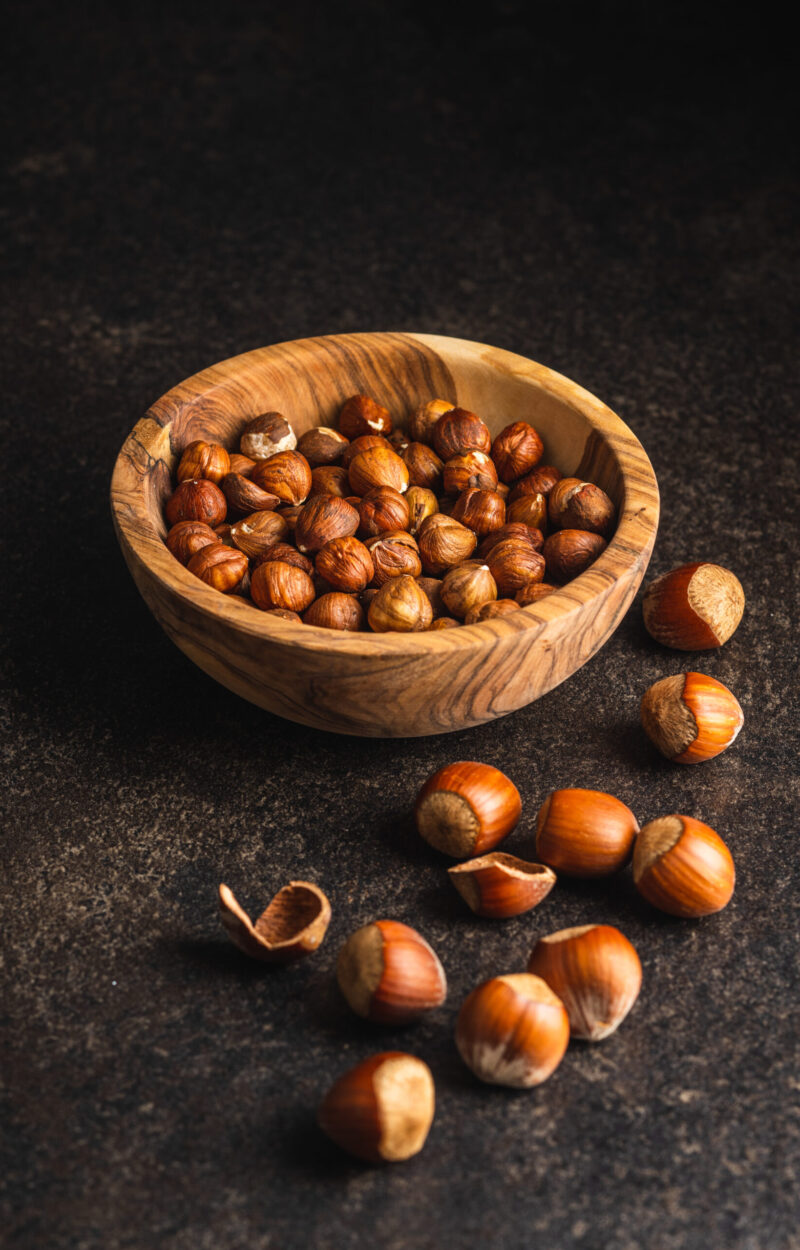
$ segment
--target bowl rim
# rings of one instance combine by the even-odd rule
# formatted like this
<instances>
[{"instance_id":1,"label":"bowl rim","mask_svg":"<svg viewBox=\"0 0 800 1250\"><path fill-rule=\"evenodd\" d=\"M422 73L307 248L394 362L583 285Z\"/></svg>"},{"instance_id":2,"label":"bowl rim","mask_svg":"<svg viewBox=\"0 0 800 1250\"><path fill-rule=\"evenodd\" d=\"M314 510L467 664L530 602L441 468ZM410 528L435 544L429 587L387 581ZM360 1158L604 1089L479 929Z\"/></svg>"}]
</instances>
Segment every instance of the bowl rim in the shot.
<instances>
[{"instance_id":1,"label":"bowl rim","mask_svg":"<svg viewBox=\"0 0 800 1250\"><path fill-rule=\"evenodd\" d=\"M562 374L527 357L477 341L413 331L363 331L286 340L229 357L185 378L154 402L127 437L115 461L110 490L112 516L124 554L130 552L165 589L237 631L292 649L396 660L446 646L471 652L492 646L512 630L522 636L579 610L630 571L653 546L659 519L659 492L654 470L641 443L623 420L597 397ZM221 593L192 575L169 551L150 518L141 481L133 502L128 488L131 457L142 454L160 461L172 422L163 419L164 410L179 411L207 391L235 378L244 363L266 361L288 347L323 348L332 341L353 342L368 350L370 340L380 338L422 344L434 351L459 351L475 357L491 351L493 363L518 376L527 377L581 413L610 446L620 467L623 494L616 530L598 559L584 572L537 603L489 620L440 631L398 632L336 631L268 615L238 595ZM631 481L631 464L635 460L636 482Z\"/></svg>"}]
</instances>

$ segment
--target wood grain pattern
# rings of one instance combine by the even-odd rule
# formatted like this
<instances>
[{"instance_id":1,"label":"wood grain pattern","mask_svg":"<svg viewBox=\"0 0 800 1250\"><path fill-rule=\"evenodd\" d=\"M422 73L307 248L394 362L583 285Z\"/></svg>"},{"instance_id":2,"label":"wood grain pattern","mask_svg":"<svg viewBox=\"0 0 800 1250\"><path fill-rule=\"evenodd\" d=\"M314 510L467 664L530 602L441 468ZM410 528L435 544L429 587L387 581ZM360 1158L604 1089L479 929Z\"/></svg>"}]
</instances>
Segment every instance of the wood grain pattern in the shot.
<instances>
[{"instance_id":1,"label":"wood grain pattern","mask_svg":"<svg viewBox=\"0 0 800 1250\"><path fill-rule=\"evenodd\" d=\"M602 646L625 613L645 573L655 538L659 509L656 479L644 449L626 425L596 398L561 375L518 355L478 343L425 334L375 333L320 337L267 347L227 360L187 379L156 402L127 438L116 463L111 486L112 513L121 548L138 588L166 633L201 669L239 695L283 717L319 728L363 736L416 736L457 730L486 722L528 704L567 678ZM398 425L417 404L439 395L479 413L494 435L512 420L530 420L545 441L544 461L557 464L565 475L584 476L602 486L617 504L620 524L599 561L575 581L520 612L457 629L410 635L341 634L266 616L244 600L219 594L196 579L165 549L163 507L177 460L186 444L200 437L235 446L244 423L259 412L279 409L291 420L298 434L315 425L334 424L342 402L356 391L370 394L387 407Z\"/></svg>"}]
</instances>

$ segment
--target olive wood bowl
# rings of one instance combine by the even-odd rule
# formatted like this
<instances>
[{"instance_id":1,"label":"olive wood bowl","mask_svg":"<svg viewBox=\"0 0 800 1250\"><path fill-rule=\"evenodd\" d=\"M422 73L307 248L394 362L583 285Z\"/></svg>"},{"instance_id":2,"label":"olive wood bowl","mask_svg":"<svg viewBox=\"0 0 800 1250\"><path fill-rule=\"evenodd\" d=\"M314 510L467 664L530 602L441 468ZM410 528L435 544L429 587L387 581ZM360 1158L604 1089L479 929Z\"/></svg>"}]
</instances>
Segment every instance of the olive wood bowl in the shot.
<instances>
[{"instance_id":1,"label":"olive wood bowl","mask_svg":"<svg viewBox=\"0 0 800 1250\"><path fill-rule=\"evenodd\" d=\"M627 610L644 575L655 539L659 509L656 477L642 446L622 420L592 395L563 376L521 356L476 342L416 333L356 333L304 339L261 348L216 364L184 381L155 402L127 439L117 459L111 485L111 505L118 539L132 576L153 614L176 645L205 672L242 697L288 719L322 729L355 735L396 737L430 735L482 724L529 704L571 675L604 644ZM482 623L429 633L348 633L317 628L266 615L240 596L220 594L189 573L166 549L163 509L183 447L195 439L218 441L235 450L244 423L265 410L283 411L298 434L315 425L335 425L340 405L354 392L368 393L388 408L399 426L415 406L437 396L479 413L495 436L510 421L530 420L545 442L544 462L602 486L618 507L618 526L605 551L585 573L534 605Z\"/></svg>"}]
</instances>

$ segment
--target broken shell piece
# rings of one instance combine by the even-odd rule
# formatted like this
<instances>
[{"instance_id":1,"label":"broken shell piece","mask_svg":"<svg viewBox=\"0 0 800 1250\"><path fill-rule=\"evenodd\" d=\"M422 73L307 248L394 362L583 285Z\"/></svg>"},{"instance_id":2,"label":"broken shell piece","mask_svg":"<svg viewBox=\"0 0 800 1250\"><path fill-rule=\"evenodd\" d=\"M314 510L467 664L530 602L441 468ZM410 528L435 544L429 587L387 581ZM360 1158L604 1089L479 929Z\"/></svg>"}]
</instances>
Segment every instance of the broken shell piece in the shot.
<instances>
[{"instance_id":1,"label":"broken shell piece","mask_svg":"<svg viewBox=\"0 0 800 1250\"><path fill-rule=\"evenodd\" d=\"M218 888L221 920L231 940L245 953L264 962L279 964L297 961L314 952L323 941L331 916L331 906L326 896L315 884L294 880L282 888L275 896L254 925L237 901L229 887L223 884Z\"/></svg>"},{"instance_id":2,"label":"broken shell piece","mask_svg":"<svg viewBox=\"0 0 800 1250\"><path fill-rule=\"evenodd\" d=\"M556 881L556 875L548 866L525 861L504 852L493 852L450 868L448 872L453 884L473 911L479 916L497 919L507 918L525 913L539 904L549 893Z\"/></svg>"}]
</instances>

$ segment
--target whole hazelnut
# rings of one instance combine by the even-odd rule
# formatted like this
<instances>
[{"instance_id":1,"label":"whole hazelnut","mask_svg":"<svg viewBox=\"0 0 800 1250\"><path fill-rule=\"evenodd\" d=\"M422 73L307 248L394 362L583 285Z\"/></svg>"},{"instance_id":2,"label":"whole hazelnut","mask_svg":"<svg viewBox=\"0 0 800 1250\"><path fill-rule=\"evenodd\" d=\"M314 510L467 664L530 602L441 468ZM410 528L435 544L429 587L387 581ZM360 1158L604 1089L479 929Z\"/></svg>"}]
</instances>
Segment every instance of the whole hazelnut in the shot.
<instances>
[{"instance_id":1,"label":"whole hazelnut","mask_svg":"<svg viewBox=\"0 0 800 1250\"><path fill-rule=\"evenodd\" d=\"M319 1126L334 1143L355 1157L370 1163L396 1162L409 1159L423 1148L434 1116L435 1090L430 1069L422 1060L401 1052L388 1051L375 1055L363 1061L339 1078L325 1096L318 1113Z\"/></svg>"},{"instance_id":2,"label":"whole hazelnut","mask_svg":"<svg viewBox=\"0 0 800 1250\"><path fill-rule=\"evenodd\" d=\"M440 512L427 518L421 525L418 535L419 550L423 569L427 575L436 576L444 573L453 566L467 559L475 549L478 540L474 532L456 520Z\"/></svg>"},{"instance_id":3,"label":"whole hazelnut","mask_svg":"<svg viewBox=\"0 0 800 1250\"><path fill-rule=\"evenodd\" d=\"M231 540L239 550L249 557L255 557L268 550L273 544L284 539L288 533L288 526L285 520L272 510L254 513L235 523L231 528Z\"/></svg>"},{"instance_id":4,"label":"whole hazelnut","mask_svg":"<svg viewBox=\"0 0 800 1250\"><path fill-rule=\"evenodd\" d=\"M338 496L343 498L350 493L349 479L347 470L338 465L323 465L314 468L311 473L312 484L310 493L310 497L321 494L328 494Z\"/></svg>"},{"instance_id":5,"label":"whole hazelnut","mask_svg":"<svg viewBox=\"0 0 800 1250\"><path fill-rule=\"evenodd\" d=\"M528 1088L540 1084L550 1076L562 1060L569 1040L570 1024L564 1004L541 978L528 974L511 974L496 977L484 982L466 998L460 1010L456 1027L456 1044L463 1060L478 1078L488 1083L520 1088Z\"/></svg>"},{"instance_id":6,"label":"whole hazelnut","mask_svg":"<svg viewBox=\"0 0 800 1250\"><path fill-rule=\"evenodd\" d=\"M219 483L230 470L230 458L226 449L219 444L198 440L191 443L185 448L178 465L176 476L178 483L187 480L203 478Z\"/></svg>"},{"instance_id":7,"label":"whole hazelnut","mask_svg":"<svg viewBox=\"0 0 800 1250\"><path fill-rule=\"evenodd\" d=\"M518 789L506 775L493 766L473 761L459 761L448 765L433 774L419 792L415 806L415 821L420 835L436 849L454 858L468 858L488 852L507 836L518 823L521 813L521 801Z\"/></svg>"},{"instance_id":8,"label":"whole hazelnut","mask_svg":"<svg viewBox=\"0 0 800 1250\"><path fill-rule=\"evenodd\" d=\"M409 432L413 440L430 444L433 437L433 431L441 416L453 409L454 405L449 400L433 399L420 405L409 415L408 426Z\"/></svg>"},{"instance_id":9,"label":"whole hazelnut","mask_svg":"<svg viewBox=\"0 0 800 1250\"><path fill-rule=\"evenodd\" d=\"M392 430L392 421L389 411L367 395L357 394L347 400L340 411L338 427L341 434L352 440L360 436L369 434L388 435Z\"/></svg>"},{"instance_id":10,"label":"whole hazelnut","mask_svg":"<svg viewBox=\"0 0 800 1250\"><path fill-rule=\"evenodd\" d=\"M469 451L477 451L489 453L491 449L491 436L488 428L476 414L468 410L458 407L444 414L436 423L433 433L433 444L437 453L445 463L453 457Z\"/></svg>"},{"instance_id":11,"label":"whole hazelnut","mask_svg":"<svg viewBox=\"0 0 800 1250\"><path fill-rule=\"evenodd\" d=\"M635 816L627 806L614 796L599 791L572 788L553 791L542 804L537 817L536 850L538 858L558 872L585 878L607 875L622 868L630 857L639 826Z\"/></svg>"},{"instance_id":12,"label":"whole hazelnut","mask_svg":"<svg viewBox=\"0 0 800 1250\"><path fill-rule=\"evenodd\" d=\"M563 1003L568 1014L572 1036L594 1042L601 1041L614 1033L633 1007L641 988L642 968L637 952L628 939L615 926L590 924L557 931L540 939L534 947L528 963L528 972L543 979Z\"/></svg>"},{"instance_id":13,"label":"whole hazelnut","mask_svg":"<svg viewBox=\"0 0 800 1250\"><path fill-rule=\"evenodd\" d=\"M295 450L298 441L291 426L281 413L273 411L259 415L247 422L240 439L240 453L257 461L268 459L278 453Z\"/></svg>"},{"instance_id":14,"label":"whole hazelnut","mask_svg":"<svg viewBox=\"0 0 800 1250\"><path fill-rule=\"evenodd\" d=\"M556 467L549 465L538 465L534 470L515 482L510 491L509 503L527 494L541 494L547 498L555 485L562 478L562 474Z\"/></svg>"},{"instance_id":15,"label":"whole hazelnut","mask_svg":"<svg viewBox=\"0 0 800 1250\"><path fill-rule=\"evenodd\" d=\"M678 917L695 918L715 913L726 906L733 894L735 882L734 864L728 847L715 831L700 821L686 816L674 815L653 820L643 827L636 841L633 862L634 883L645 899L661 910Z\"/></svg>"},{"instance_id":16,"label":"whole hazelnut","mask_svg":"<svg viewBox=\"0 0 800 1250\"><path fill-rule=\"evenodd\" d=\"M284 504L294 505L302 503L308 496L312 484L311 469L304 457L298 452L291 450L277 453L268 459L257 464L252 471L250 480L273 495L277 495Z\"/></svg>"},{"instance_id":17,"label":"whole hazelnut","mask_svg":"<svg viewBox=\"0 0 800 1250\"><path fill-rule=\"evenodd\" d=\"M478 561L467 561L445 573L442 586L442 599L450 614L462 620L472 608L485 604L497 598L497 586L488 566Z\"/></svg>"},{"instance_id":18,"label":"whole hazelnut","mask_svg":"<svg viewBox=\"0 0 800 1250\"><path fill-rule=\"evenodd\" d=\"M536 551L541 552L544 540L541 530L533 528L521 522L508 522L499 529L490 533L484 537L479 545L477 554L479 558L486 559L493 548L499 543L509 539L527 541Z\"/></svg>"},{"instance_id":19,"label":"whole hazelnut","mask_svg":"<svg viewBox=\"0 0 800 1250\"><path fill-rule=\"evenodd\" d=\"M543 551L548 579L560 585L574 578L588 569L605 549L608 543L601 536L587 531L571 529L564 529L551 534L545 541Z\"/></svg>"},{"instance_id":20,"label":"whole hazelnut","mask_svg":"<svg viewBox=\"0 0 800 1250\"><path fill-rule=\"evenodd\" d=\"M238 452L229 454L229 472L238 474L244 477L249 477L250 473L255 466L257 461Z\"/></svg>"},{"instance_id":21,"label":"whole hazelnut","mask_svg":"<svg viewBox=\"0 0 800 1250\"><path fill-rule=\"evenodd\" d=\"M479 537L503 527L506 519L506 505L495 491L476 488L468 488L459 495L452 509L451 517L473 531Z\"/></svg>"},{"instance_id":22,"label":"whole hazelnut","mask_svg":"<svg viewBox=\"0 0 800 1250\"><path fill-rule=\"evenodd\" d=\"M543 443L537 432L528 422L516 422L505 427L493 442L491 453L500 480L504 483L511 483L525 475L537 465L543 453Z\"/></svg>"},{"instance_id":23,"label":"whole hazelnut","mask_svg":"<svg viewBox=\"0 0 800 1250\"><path fill-rule=\"evenodd\" d=\"M500 616L507 615L519 611L520 606L514 599L500 599L493 601L489 601L469 609L464 619L464 624L474 624Z\"/></svg>"},{"instance_id":24,"label":"whole hazelnut","mask_svg":"<svg viewBox=\"0 0 800 1250\"><path fill-rule=\"evenodd\" d=\"M325 544L316 555L315 563L316 571L328 581L337 591L350 592L358 592L365 589L374 576L374 565L369 550L356 537L338 537Z\"/></svg>"},{"instance_id":25,"label":"whole hazelnut","mask_svg":"<svg viewBox=\"0 0 800 1250\"><path fill-rule=\"evenodd\" d=\"M349 469L349 465L355 457L365 451L376 448L391 446L386 438L381 435L374 435L370 434L360 436L351 441L344 450L341 461L342 467Z\"/></svg>"},{"instance_id":26,"label":"whole hazelnut","mask_svg":"<svg viewBox=\"0 0 800 1250\"><path fill-rule=\"evenodd\" d=\"M424 520L436 513L439 508L438 500L434 492L425 488L414 486L410 486L404 497L409 511L409 519L406 527L413 535L417 534Z\"/></svg>"},{"instance_id":27,"label":"whole hazelnut","mask_svg":"<svg viewBox=\"0 0 800 1250\"><path fill-rule=\"evenodd\" d=\"M248 570L247 557L241 552L219 543L215 543L202 548L193 555L187 565L188 571L213 588L225 593L235 590Z\"/></svg>"},{"instance_id":28,"label":"whole hazelnut","mask_svg":"<svg viewBox=\"0 0 800 1250\"><path fill-rule=\"evenodd\" d=\"M194 555L205 546L215 544L219 541L219 537L212 528L203 522L193 521L182 521L172 526L166 537L166 545L172 555L185 566Z\"/></svg>"},{"instance_id":29,"label":"whole hazelnut","mask_svg":"<svg viewBox=\"0 0 800 1250\"><path fill-rule=\"evenodd\" d=\"M337 982L350 1007L359 1016L381 1024L401 1025L413 1022L445 1001L447 990L446 976L436 953L420 934L409 926L393 920L382 920L364 926L351 935L340 950L337 962Z\"/></svg>"},{"instance_id":30,"label":"whole hazelnut","mask_svg":"<svg viewBox=\"0 0 800 1250\"><path fill-rule=\"evenodd\" d=\"M359 512L343 499L329 495L319 495L308 501L297 518L294 536L299 551L303 553L316 552L334 538L355 535L359 525Z\"/></svg>"},{"instance_id":31,"label":"whole hazelnut","mask_svg":"<svg viewBox=\"0 0 800 1250\"><path fill-rule=\"evenodd\" d=\"M641 704L641 721L647 735L663 755L674 762L694 764L714 758L728 748L736 739L744 723L743 711L732 692L723 684L708 676L693 672L663 678L655 683L646 691Z\"/></svg>"},{"instance_id":32,"label":"whole hazelnut","mask_svg":"<svg viewBox=\"0 0 800 1250\"><path fill-rule=\"evenodd\" d=\"M695 563L682 566L658 578L647 587L643 602L644 625L652 637L661 644L680 650L709 650L723 645L735 631L742 618L745 602L744 591L737 577L727 569L711 563Z\"/></svg>"},{"instance_id":33,"label":"whole hazelnut","mask_svg":"<svg viewBox=\"0 0 800 1250\"><path fill-rule=\"evenodd\" d=\"M341 460L345 450L349 445L349 440L337 430L332 427L319 426L311 429L302 434L297 444L297 450L305 457L312 469L320 466L336 464Z\"/></svg>"},{"instance_id":34,"label":"whole hazelnut","mask_svg":"<svg viewBox=\"0 0 800 1250\"><path fill-rule=\"evenodd\" d=\"M224 522L227 511L227 504L223 493L216 484L207 479L190 479L180 483L167 502L165 509L166 519L171 527L181 521L201 521L211 527Z\"/></svg>"},{"instance_id":35,"label":"whole hazelnut","mask_svg":"<svg viewBox=\"0 0 800 1250\"><path fill-rule=\"evenodd\" d=\"M422 567L417 543L411 535L404 531L395 531L382 534L368 540L366 545L374 566L374 585L380 587L388 580L404 575L416 577L422 573Z\"/></svg>"},{"instance_id":36,"label":"whole hazelnut","mask_svg":"<svg viewBox=\"0 0 800 1250\"><path fill-rule=\"evenodd\" d=\"M230 472L221 480L220 487L226 499L230 512L236 516L244 515L257 511L271 510L280 505L280 499L275 495L262 489L248 478L238 473Z\"/></svg>"},{"instance_id":37,"label":"whole hazelnut","mask_svg":"<svg viewBox=\"0 0 800 1250\"><path fill-rule=\"evenodd\" d=\"M377 486L367 491L363 498L359 498L358 507L360 519L359 532L366 538L374 537L386 532L404 530L409 526L409 506L405 496L390 486Z\"/></svg>"},{"instance_id":38,"label":"whole hazelnut","mask_svg":"<svg viewBox=\"0 0 800 1250\"><path fill-rule=\"evenodd\" d=\"M496 582L498 594L503 597L513 597L526 585L532 582L541 582L544 576L545 562L544 558L528 540L509 538L493 547L486 558L486 562Z\"/></svg>"},{"instance_id":39,"label":"whole hazelnut","mask_svg":"<svg viewBox=\"0 0 800 1250\"><path fill-rule=\"evenodd\" d=\"M354 632L361 631L364 623L364 610L355 595L339 592L329 592L317 598L304 613L302 618L305 624L323 628Z\"/></svg>"},{"instance_id":40,"label":"whole hazelnut","mask_svg":"<svg viewBox=\"0 0 800 1250\"><path fill-rule=\"evenodd\" d=\"M429 489L438 492L442 486L443 463L434 450L425 443L417 442L411 442L402 453L402 457L408 469L410 485Z\"/></svg>"},{"instance_id":41,"label":"whole hazelnut","mask_svg":"<svg viewBox=\"0 0 800 1250\"><path fill-rule=\"evenodd\" d=\"M443 583L441 579L433 578L419 575L416 579L418 584L424 591L430 600L434 615L434 619L446 614L446 610L442 600L441 593Z\"/></svg>"},{"instance_id":42,"label":"whole hazelnut","mask_svg":"<svg viewBox=\"0 0 800 1250\"><path fill-rule=\"evenodd\" d=\"M490 457L484 452L470 451L453 457L444 464L442 480L445 492L449 495L457 495L471 488L477 488L488 491L494 492L498 484L497 475L494 464Z\"/></svg>"},{"instance_id":43,"label":"whole hazelnut","mask_svg":"<svg viewBox=\"0 0 800 1250\"><path fill-rule=\"evenodd\" d=\"M451 617L439 617L433 621L430 627L429 627L431 631L437 631L457 627L462 623Z\"/></svg>"},{"instance_id":44,"label":"whole hazelnut","mask_svg":"<svg viewBox=\"0 0 800 1250\"><path fill-rule=\"evenodd\" d=\"M301 613L310 606L315 597L314 585L310 576L302 570L285 562L276 561L262 563L251 574L251 595L254 603L261 609L282 608Z\"/></svg>"},{"instance_id":45,"label":"whole hazelnut","mask_svg":"<svg viewBox=\"0 0 800 1250\"><path fill-rule=\"evenodd\" d=\"M253 564L254 568L263 563L270 561L279 561L287 563L301 569L311 576L314 572L314 565L312 561L287 542L278 541L253 558Z\"/></svg>"},{"instance_id":46,"label":"whole hazelnut","mask_svg":"<svg viewBox=\"0 0 800 1250\"><path fill-rule=\"evenodd\" d=\"M616 513L614 505L606 493L597 485L574 478L564 478L552 488L548 498L548 514L551 525L556 528L584 530L608 537L613 529Z\"/></svg>"},{"instance_id":47,"label":"whole hazelnut","mask_svg":"<svg viewBox=\"0 0 800 1250\"><path fill-rule=\"evenodd\" d=\"M508 522L516 523L521 522L532 528L544 530L547 522L547 499L541 494L528 494L520 497L507 505L506 516Z\"/></svg>"},{"instance_id":48,"label":"whole hazelnut","mask_svg":"<svg viewBox=\"0 0 800 1250\"><path fill-rule=\"evenodd\" d=\"M368 622L373 632L417 632L427 630L432 623L433 613L430 600L412 576L403 575L386 581L380 588L368 607Z\"/></svg>"},{"instance_id":49,"label":"whole hazelnut","mask_svg":"<svg viewBox=\"0 0 800 1250\"><path fill-rule=\"evenodd\" d=\"M350 463L348 471L350 487L354 494L363 496L372 488L383 485L392 487L400 493L405 493L409 484L409 475L407 467L401 457L385 441L384 446L369 449L356 455Z\"/></svg>"},{"instance_id":50,"label":"whole hazelnut","mask_svg":"<svg viewBox=\"0 0 800 1250\"><path fill-rule=\"evenodd\" d=\"M524 607L538 602L554 592L559 588L550 584L542 582L532 582L526 584L522 589L517 592L516 599L518 605Z\"/></svg>"}]
</instances>

